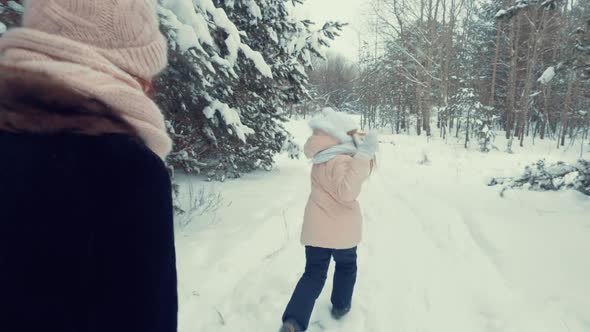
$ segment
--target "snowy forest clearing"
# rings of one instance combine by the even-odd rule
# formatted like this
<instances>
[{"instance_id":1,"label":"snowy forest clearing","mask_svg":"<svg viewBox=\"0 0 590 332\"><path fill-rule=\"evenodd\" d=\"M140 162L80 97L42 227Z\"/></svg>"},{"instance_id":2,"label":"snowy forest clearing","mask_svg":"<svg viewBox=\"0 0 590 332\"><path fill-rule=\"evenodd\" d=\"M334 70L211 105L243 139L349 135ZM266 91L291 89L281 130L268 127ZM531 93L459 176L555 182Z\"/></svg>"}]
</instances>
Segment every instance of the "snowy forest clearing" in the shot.
<instances>
[{"instance_id":1,"label":"snowy forest clearing","mask_svg":"<svg viewBox=\"0 0 590 332\"><path fill-rule=\"evenodd\" d=\"M303 213L309 192L309 162L275 154L296 150L309 134L305 121L292 121L283 126L284 116L311 115L325 107L362 115L364 126L384 128L377 168L363 192L365 240L359 249L359 278L352 313L341 322L331 320L329 313L330 280L316 306L310 331L412 331L590 332L590 240L590 197L574 191L535 192L501 188L522 174L524 167L538 161L574 163L578 157L587 159L590 121L590 1L526 0L363 0L368 8L352 8L367 17L361 26L335 16L313 21L293 14L304 0L152 0L168 49L168 66L153 82L125 80L152 97L164 115L166 129L175 146L165 162L180 191L179 200L189 212L177 217L177 233L180 309L180 331L277 331L281 314L304 267L304 250L298 242ZM24 0L0 0L0 35L20 25ZM354 31L358 54L327 51L348 28ZM309 10L331 15L339 7L351 7L350 1L320 8L318 0ZM577 171L550 178L551 183L569 184L580 177ZM73 59L42 55L39 59L58 61L64 69ZM240 180L205 183L202 178L223 181L234 177ZM514 154L504 152L508 138ZM493 176L500 187L486 186ZM104 70L87 62L88 70ZM74 29L69 24L57 34ZM520 176L512 184L526 183Z\"/></svg>"},{"instance_id":2,"label":"snowy forest clearing","mask_svg":"<svg viewBox=\"0 0 590 332\"><path fill-rule=\"evenodd\" d=\"M463 149L461 143L448 144L435 140L427 144L424 137L382 136L378 169L365 187L361 200L365 221L364 241L359 248L359 274L351 315L340 322L334 322L329 315L331 278L316 305L309 331L446 331L469 332L483 331L588 332L590 328L590 267L585 253L590 252L590 198L574 191L549 192L509 191L501 199L498 188L485 186L491 176L518 176L524 166L539 159L573 162L579 155L579 149L556 150L551 141L522 150L515 148L513 154L496 151L487 154ZM184 194L190 186L222 193L223 199L217 211L196 217L177 233L180 310L180 331L278 331L281 314L304 267L304 251L298 242L303 213L309 192L309 162L280 156L276 170L246 175L243 179L221 183L204 183L199 178L179 177ZM292 121L286 125L302 145L309 134L305 121ZM430 162L420 164L425 153Z\"/></svg>"}]
</instances>

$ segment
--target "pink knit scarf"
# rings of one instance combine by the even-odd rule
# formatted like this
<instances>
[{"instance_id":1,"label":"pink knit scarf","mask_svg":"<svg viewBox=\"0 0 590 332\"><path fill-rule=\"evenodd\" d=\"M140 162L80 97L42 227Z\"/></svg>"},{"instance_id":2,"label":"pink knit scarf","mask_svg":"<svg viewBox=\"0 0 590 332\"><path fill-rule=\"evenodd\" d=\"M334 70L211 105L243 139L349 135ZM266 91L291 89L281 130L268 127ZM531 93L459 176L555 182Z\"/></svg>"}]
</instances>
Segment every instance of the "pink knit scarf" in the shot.
<instances>
[{"instance_id":1,"label":"pink knit scarf","mask_svg":"<svg viewBox=\"0 0 590 332\"><path fill-rule=\"evenodd\" d=\"M155 103L143 93L141 85L131 76L114 65L92 47L69 39L35 30L22 28L9 31L0 38L0 64L11 67L48 75L67 86L84 95L95 98L119 113L122 118L135 128L146 145L159 156L164 159L171 150L172 142L167 134L163 116Z\"/></svg>"}]
</instances>

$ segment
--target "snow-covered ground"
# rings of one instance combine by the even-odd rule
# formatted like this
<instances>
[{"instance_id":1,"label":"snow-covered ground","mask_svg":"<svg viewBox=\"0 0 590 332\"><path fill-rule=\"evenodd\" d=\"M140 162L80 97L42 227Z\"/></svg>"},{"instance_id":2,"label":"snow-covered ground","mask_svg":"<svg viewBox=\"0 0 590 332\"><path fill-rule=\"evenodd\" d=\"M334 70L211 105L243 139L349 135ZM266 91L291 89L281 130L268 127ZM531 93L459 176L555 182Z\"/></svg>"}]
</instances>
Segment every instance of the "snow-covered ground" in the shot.
<instances>
[{"instance_id":1,"label":"snow-covered ground","mask_svg":"<svg viewBox=\"0 0 590 332\"><path fill-rule=\"evenodd\" d=\"M333 321L329 316L331 278L316 305L309 331L456 332L496 331L501 332L589 332L590 325L590 198L574 191L544 193L510 190L503 199L498 194L499 188L485 186L489 177L518 175L525 165L538 159L575 161L580 147L558 152L551 141L522 149L515 146L513 155L498 151L485 154L463 148L460 142L434 140L427 144L424 137L392 136L383 135L380 149L378 168L365 187L361 199L365 221L364 241L359 248L359 272L352 313L340 322ZM197 178L180 178L184 192L190 185L222 193L224 201L216 212L196 217L177 233L181 332L206 331L278 331L282 312L304 267L304 250L298 242L304 207L309 193L309 162L280 156L275 171L250 174L241 179L224 183L206 183ZM309 133L305 122L293 121L287 125L302 144ZM419 164L425 153L430 163Z\"/></svg>"}]
</instances>

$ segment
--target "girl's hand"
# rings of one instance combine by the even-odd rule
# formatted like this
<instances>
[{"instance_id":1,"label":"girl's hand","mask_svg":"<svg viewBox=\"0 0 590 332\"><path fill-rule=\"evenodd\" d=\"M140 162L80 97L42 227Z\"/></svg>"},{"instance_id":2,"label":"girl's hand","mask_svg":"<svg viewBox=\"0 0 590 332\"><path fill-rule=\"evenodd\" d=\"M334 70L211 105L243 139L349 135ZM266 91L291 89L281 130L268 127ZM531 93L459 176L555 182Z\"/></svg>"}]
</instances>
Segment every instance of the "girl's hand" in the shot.
<instances>
[{"instance_id":1,"label":"girl's hand","mask_svg":"<svg viewBox=\"0 0 590 332\"><path fill-rule=\"evenodd\" d=\"M372 160L374 157L378 147L379 142L378 141L378 136L376 132L372 131L365 136L363 141L358 144L358 149L357 155L365 159Z\"/></svg>"}]
</instances>

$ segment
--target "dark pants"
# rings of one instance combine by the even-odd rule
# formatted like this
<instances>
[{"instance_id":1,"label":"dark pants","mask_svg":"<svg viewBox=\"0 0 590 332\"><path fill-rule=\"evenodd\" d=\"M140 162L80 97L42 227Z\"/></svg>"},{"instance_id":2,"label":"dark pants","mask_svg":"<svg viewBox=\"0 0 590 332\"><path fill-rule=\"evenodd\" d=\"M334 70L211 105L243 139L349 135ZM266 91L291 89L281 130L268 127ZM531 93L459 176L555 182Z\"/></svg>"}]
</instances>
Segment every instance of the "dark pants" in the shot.
<instances>
[{"instance_id":1,"label":"dark pants","mask_svg":"<svg viewBox=\"0 0 590 332\"><path fill-rule=\"evenodd\" d=\"M305 272L298 283L287 307L283 315L283 321L290 319L294 319L304 331L308 328L309 322L314 305L322 290L326 280L331 257L333 257L336 263L331 300L334 307L341 309L350 307L357 273L357 259L356 248L341 250L329 249L306 246L306 263Z\"/></svg>"}]
</instances>

